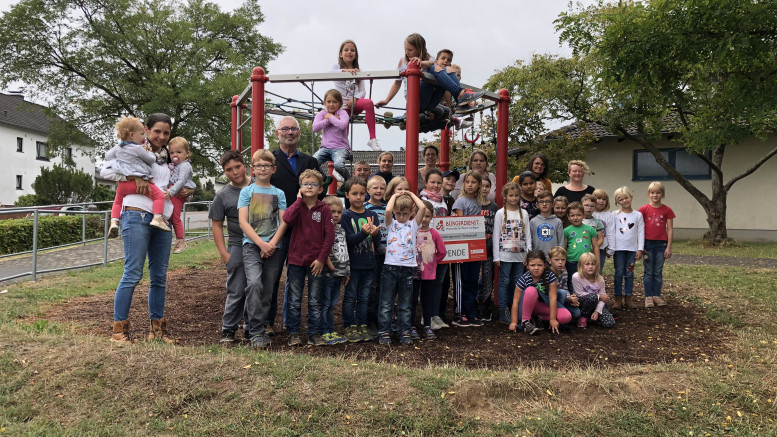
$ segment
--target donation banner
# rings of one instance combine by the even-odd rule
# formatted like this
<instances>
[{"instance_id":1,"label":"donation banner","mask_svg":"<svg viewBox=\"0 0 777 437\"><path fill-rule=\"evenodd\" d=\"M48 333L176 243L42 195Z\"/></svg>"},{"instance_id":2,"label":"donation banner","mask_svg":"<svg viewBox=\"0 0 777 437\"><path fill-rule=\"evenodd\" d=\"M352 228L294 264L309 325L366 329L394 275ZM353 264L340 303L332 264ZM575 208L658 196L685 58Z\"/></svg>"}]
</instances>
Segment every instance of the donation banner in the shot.
<instances>
[{"instance_id":1,"label":"donation banner","mask_svg":"<svg viewBox=\"0 0 777 437\"><path fill-rule=\"evenodd\" d=\"M487 259L485 233L485 218L481 216L451 216L449 217L440 217L434 218L431 225L441 236L446 246L447 254L442 263L446 263L472 261L483 261Z\"/></svg>"}]
</instances>

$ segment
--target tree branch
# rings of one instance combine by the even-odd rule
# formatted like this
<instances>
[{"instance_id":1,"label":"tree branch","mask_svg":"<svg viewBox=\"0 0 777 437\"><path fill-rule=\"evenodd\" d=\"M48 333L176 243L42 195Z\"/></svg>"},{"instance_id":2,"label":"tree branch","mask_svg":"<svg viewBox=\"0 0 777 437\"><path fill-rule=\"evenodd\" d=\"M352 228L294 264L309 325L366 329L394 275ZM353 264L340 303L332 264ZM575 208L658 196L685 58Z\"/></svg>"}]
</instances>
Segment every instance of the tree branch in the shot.
<instances>
[{"instance_id":1,"label":"tree branch","mask_svg":"<svg viewBox=\"0 0 777 437\"><path fill-rule=\"evenodd\" d=\"M724 189L728 192L734 183L741 179L745 178L754 172L759 168L766 162L771 158L777 154L777 146L770 151L770 152L765 155L757 162L752 166L744 172L736 176L731 179L724 185Z\"/></svg>"}]
</instances>

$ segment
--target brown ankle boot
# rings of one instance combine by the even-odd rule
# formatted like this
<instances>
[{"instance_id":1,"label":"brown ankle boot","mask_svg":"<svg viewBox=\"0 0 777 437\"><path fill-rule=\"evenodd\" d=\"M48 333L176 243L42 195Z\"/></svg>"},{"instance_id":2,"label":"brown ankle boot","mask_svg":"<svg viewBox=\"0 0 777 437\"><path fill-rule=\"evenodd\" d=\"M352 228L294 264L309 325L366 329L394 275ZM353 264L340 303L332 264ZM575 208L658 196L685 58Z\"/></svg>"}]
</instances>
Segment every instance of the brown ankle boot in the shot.
<instances>
[{"instance_id":1,"label":"brown ankle boot","mask_svg":"<svg viewBox=\"0 0 777 437\"><path fill-rule=\"evenodd\" d=\"M622 296L613 296L612 303L610 307L611 310L619 310L623 308L622 303Z\"/></svg>"},{"instance_id":2,"label":"brown ankle boot","mask_svg":"<svg viewBox=\"0 0 777 437\"><path fill-rule=\"evenodd\" d=\"M152 341L155 340L161 340L168 344L174 344L178 342L168 335L166 329L166 319L162 318L163 319L150 319L150 330L146 340Z\"/></svg>"},{"instance_id":3,"label":"brown ankle boot","mask_svg":"<svg viewBox=\"0 0 777 437\"><path fill-rule=\"evenodd\" d=\"M113 332L110 341L116 343L116 345L120 347L125 345L132 344L132 343L129 337L129 333L130 323L128 319L124 321L113 321Z\"/></svg>"},{"instance_id":4,"label":"brown ankle boot","mask_svg":"<svg viewBox=\"0 0 777 437\"><path fill-rule=\"evenodd\" d=\"M638 306L635 301L634 302L633 296L626 296L625 299L625 308L630 310L639 308L638 307Z\"/></svg>"}]
</instances>

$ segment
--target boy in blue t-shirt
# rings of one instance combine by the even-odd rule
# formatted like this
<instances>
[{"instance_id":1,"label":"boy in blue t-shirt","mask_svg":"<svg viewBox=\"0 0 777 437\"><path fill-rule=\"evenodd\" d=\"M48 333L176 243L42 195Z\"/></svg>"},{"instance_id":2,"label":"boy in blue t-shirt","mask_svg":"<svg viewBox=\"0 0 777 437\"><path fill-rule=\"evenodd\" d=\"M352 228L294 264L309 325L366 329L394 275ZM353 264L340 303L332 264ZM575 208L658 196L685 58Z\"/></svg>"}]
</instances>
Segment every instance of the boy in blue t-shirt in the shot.
<instances>
[{"instance_id":1,"label":"boy in blue t-shirt","mask_svg":"<svg viewBox=\"0 0 777 437\"><path fill-rule=\"evenodd\" d=\"M270 338L265 333L265 326L275 281L281 275L283 259L277 248L286 229L286 225L282 219L287 206L284 192L270 184L270 178L276 169L274 156L270 151L262 149L254 153L251 166L254 172L255 182L242 189L238 203L240 227L244 234L243 241L243 261L247 284L245 308L248 320L249 333L251 346L264 349L270 345Z\"/></svg>"},{"instance_id":2,"label":"boy in blue t-shirt","mask_svg":"<svg viewBox=\"0 0 777 437\"><path fill-rule=\"evenodd\" d=\"M345 232L350 262L351 278L345 289L342 308L342 317L345 328L345 337L349 342L372 341L367 329L367 322L368 300L374 277L374 273L377 267L374 247L380 232L379 218L375 212L367 210L364 205L367 185L364 180L353 176L344 184L343 189L350 204L349 209L344 212L341 221L341 225Z\"/></svg>"}]
</instances>

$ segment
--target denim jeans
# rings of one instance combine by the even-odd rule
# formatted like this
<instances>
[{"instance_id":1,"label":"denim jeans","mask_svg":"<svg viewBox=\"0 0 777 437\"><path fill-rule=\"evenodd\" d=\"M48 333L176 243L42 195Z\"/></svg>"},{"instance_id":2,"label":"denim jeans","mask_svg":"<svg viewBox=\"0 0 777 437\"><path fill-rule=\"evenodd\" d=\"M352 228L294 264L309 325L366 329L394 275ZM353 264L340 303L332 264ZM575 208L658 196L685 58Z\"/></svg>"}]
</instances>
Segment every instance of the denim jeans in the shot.
<instances>
[{"instance_id":1,"label":"denim jeans","mask_svg":"<svg viewBox=\"0 0 777 437\"><path fill-rule=\"evenodd\" d=\"M647 297L660 296L662 287L663 279L662 273L665 260L665 251L667 244L667 240L645 240L644 246L645 250L645 257L643 262L644 272L643 280L645 295Z\"/></svg>"},{"instance_id":2,"label":"denim jeans","mask_svg":"<svg viewBox=\"0 0 777 437\"><path fill-rule=\"evenodd\" d=\"M346 287L343 299L342 312L343 323L345 327L353 325L366 325L367 319L368 300L375 270L373 269L352 269L350 281Z\"/></svg>"},{"instance_id":3,"label":"denim jeans","mask_svg":"<svg viewBox=\"0 0 777 437\"><path fill-rule=\"evenodd\" d=\"M306 266L298 266L289 264L287 270L287 277L288 291L287 295L288 305L285 304L287 310L285 322L287 332L291 334L300 332L301 316L301 303L306 277L308 281L308 319L307 323L308 335L323 334L321 320L321 296L324 286L324 277L323 272L317 276L312 275L312 267Z\"/></svg>"},{"instance_id":4,"label":"denim jeans","mask_svg":"<svg viewBox=\"0 0 777 437\"><path fill-rule=\"evenodd\" d=\"M242 246L229 246L228 251L230 255L230 259L225 266L227 272L225 305L222 320L222 329L233 331L237 329L245 311L245 304L247 283L243 260L243 250ZM248 321L246 316L246 326Z\"/></svg>"},{"instance_id":5,"label":"denim jeans","mask_svg":"<svg viewBox=\"0 0 777 437\"><path fill-rule=\"evenodd\" d=\"M277 308L279 284L281 275L279 275L272 287L272 294L269 312L267 318L267 326L273 326L277 315ZM281 240L281 246L275 250L281 254L282 261L280 262L287 265L288 259L288 251L290 243L291 228L288 228ZM284 291L283 318L282 318L284 326L285 324L286 290L289 286L287 281ZM288 270L287 272L287 278L288 276Z\"/></svg>"},{"instance_id":6,"label":"denim jeans","mask_svg":"<svg viewBox=\"0 0 777 437\"><path fill-rule=\"evenodd\" d=\"M375 253L377 267L374 271L369 295L367 301L367 314L366 323L370 329L377 330L378 322L378 311L380 296L380 290L382 274L382 269L385 262L385 254Z\"/></svg>"},{"instance_id":7,"label":"denim jeans","mask_svg":"<svg viewBox=\"0 0 777 437\"><path fill-rule=\"evenodd\" d=\"M445 91L449 91L455 101L463 89L460 84L457 76L455 72L448 73L444 68L438 72L435 71L435 66L433 65L424 71L425 72L433 74L439 85L435 85L421 80L419 94L420 112L430 110L437 106L443 98Z\"/></svg>"},{"instance_id":8,"label":"denim jeans","mask_svg":"<svg viewBox=\"0 0 777 437\"><path fill-rule=\"evenodd\" d=\"M243 248L243 261L247 284L245 295L245 306L250 336L253 337L264 333L270 308L270 303L272 295L272 288L277 278L281 275L283 262L281 253L277 250L268 258L262 258L260 248L252 243L244 243Z\"/></svg>"},{"instance_id":9,"label":"denim jeans","mask_svg":"<svg viewBox=\"0 0 777 437\"><path fill-rule=\"evenodd\" d=\"M569 291L558 287L557 294L557 307L563 307L567 309L570 313L573 318L578 318L580 315L580 309L578 305L578 307L572 306L570 302L568 302L570 295Z\"/></svg>"},{"instance_id":10,"label":"denim jeans","mask_svg":"<svg viewBox=\"0 0 777 437\"><path fill-rule=\"evenodd\" d=\"M634 275L633 270L636 256L636 252L632 251L615 251L613 256L615 272L614 279L614 296L632 296L633 294ZM624 280L625 278L625 289L623 288Z\"/></svg>"},{"instance_id":11,"label":"denim jeans","mask_svg":"<svg viewBox=\"0 0 777 437\"><path fill-rule=\"evenodd\" d=\"M404 266L384 265L382 275L382 280L380 296L379 316L379 334L391 333L391 324L395 297L397 301L397 325L399 333L409 332L411 321L411 304L413 292L413 268Z\"/></svg>"},{"instance_id":12,"label":"denim jeans","mask_svg":"<svg viewBox=\"0 0 777 437\"><path fill-rule=\"evenodd\" d=\"M334 169L346 180L350 178L350 174L346 167L346 160L350 152L348 149L330 149L322 146L313 156L317 161L320 167L324 162L333 161Z\"/></svg>"},{"instance_id":13,"label":"denim jeans","mask_svg":"<svg viewBox=\"0 0 777 437\"><path fill-rule=\"evenodd\" d=\"M568 261L565 263L565 267L567 274L568 280L567 284L561 284L567 286L570 293L574 293L574 289L573 285L572 280L573 275L578 271L578 261Z\"/></svg>"},{"instance_id":14,"label":"denim jeans","mask_svg":"<svg viewBox=\"0 0 777 437\"><path fill-rule=\"evenodd\" d=\"M600 249L600 275L603 274L604 265L606 261L607 257L607 248L603 248L605 249Z\"/></svg>"},{"instance_id":15,"label":"denim jeans","mask_svg":"<svg viewBox=\"0 0 777 437\"><path fill-rule=\"evenodd\" d=\"M330 333L335 332L334 319L334 311L339 300L342 277L329 276L325 278L324 292L321 299L321 306L322 320L321 324L323 333Z\"/></svg>"},{"instance_id":16,"label":"denim jeans","mask_svg":"<svg viewBox=\"0 0 777 437\"><path fill-rule=\"evenodd\" d=\"M524 262L506 262L502 261L500 264L497 293L497 303L499 308L511 308L515 289L518 280L524 272Z\"/></svg>"},{"instance_id":17,"label":"denim jeans","mask_svg":"<svg viewBox=\"0 0 777 437\"><path fill-rule=\"evenodd\" d=\"M128 319L133 293L142 277L146 256L149 262L149 282L148 305L150 319L163 319L164 312L167 272L171 248L172 234L168 231L163 231L149 225L153 217L153 213L133 210L125 210L121 217L121 229L124 249L125 263L124 272L116 290L114 302L114 321L123 321Z\"/></svg>"}]
</instances>

